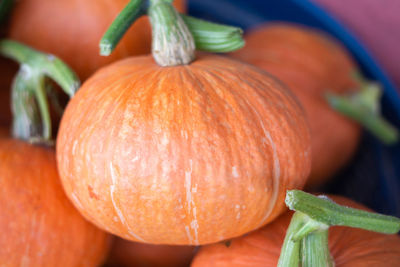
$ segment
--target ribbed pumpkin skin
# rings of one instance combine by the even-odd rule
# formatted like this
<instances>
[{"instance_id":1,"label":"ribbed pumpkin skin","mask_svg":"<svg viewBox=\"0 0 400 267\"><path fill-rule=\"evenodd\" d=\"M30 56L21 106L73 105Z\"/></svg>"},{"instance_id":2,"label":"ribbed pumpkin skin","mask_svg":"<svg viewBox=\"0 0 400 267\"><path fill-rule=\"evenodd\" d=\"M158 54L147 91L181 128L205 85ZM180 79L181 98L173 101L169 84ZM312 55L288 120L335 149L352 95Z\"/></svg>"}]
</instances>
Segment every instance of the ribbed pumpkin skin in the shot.
<instances>
[{"instance_id":1,"label":"ribbed pumpkin skin","mask_svg":"<svg viewBox=\"0 0 400 267\"><path fill-rule=\"evenodd\" d=\"M99 68L117 60L134 55L149 53L151 45L151 30L147 18L141 18L130 28L111 56L103 57L99 55L99 43L104 33L121 10L125 7L130 0L27 0L17 1L11 17L9 32L9 37L43 51L57 55L76 71L81 79L85 80ZM185 0L175 0L175 5L181 11L185 11Z\"/></svg>"},{"instance_id":2,"label":"ribbed pumpkin skin","mask_svg":"<svg viewBox=\"0 0 400 267\"><path fill-rule=\"evenodd\" d=\"M351 76L358 69L347 53L338 43L321 33L301 26L278 23L260 27L247 34L245 48L233 53L233 57L240 59L257 66L276 76L287 85L298 98L305 109L311 130L312 152L312 167L310 176L306 187L315 188L323 184L351 159L357 148L360 137L360 127L331 108L324 98L324 93L329 92L344 93L357 90L358 86Z\"/></svg>"},{"instance_id":3,"label":"ribbed pumpkin skin","mask_svg":"<svg viewBox=\"0 0 400 267\"><path fill-rule=\"evenodd\" d=\"M281 248L289 224L293 213L288 211L269 225L246 236L232 240L230 247L220 244L211 245L202 247L192 263L191 267L206 267L210 266L217 267L273 267L277 266ZM332 227L329 231L329 244L330 250L335 262L335 267L377 267L381 266L390 267L395 267L400 266L400 237L397 235L385 235L358 229L343 227ZM363 206L348 199L341 197L332 196L332 199L341 204L360 209L369 210Z\"/></svg>"},{"instance_id":4,"label":"ribbed pumpkin skin","mask_svg":"<svg viewBox=\"0 0 400 267\"><path fill-rule=\"evenodd\" d=\"M193 63L186 66L160 68L150 56L126 59L100 70L85 83L68 105L61 123L57 144L57 160L62 181L68 196L85 216L100 227L128 240L157 244L184 245L210 243L241 235L262 226L277 216L284 208L283 199L287 188L302 188L309 171L310 165L308 129L301 108L285 89L275 79L254 67L226 58L203 54Z\"/></svg>"},{"instance_id":5,"label":"ribbed pumpkin skin","mask_svg":"<svg viewBox=\"0 0 400 267\"><path fill-rule=\"evenodd\" d=\"M178 246L156 245L152 245L133 242L118 238L115 238L108 261L110 266L127 267L141 266L162 267L182 267L189 266L192 259L197 249L191 246Z\"/></svg>"},{"instance_id":6,"label":"ribbed pumpkin skin","mask_svg":"<svg viewBox=\"0 0 400 267\"><path fill-rule=\"evenodd\" d=\"M53 150L31 145L21 141L1 137L0 142L0 227L2 234L0 241L0 261L2 266L62 266L68 267L99 266L106 257L109 246L109 236L85 220L76 210L66 197L57 173L55 154Z\"/></svg>"}]
</instances>

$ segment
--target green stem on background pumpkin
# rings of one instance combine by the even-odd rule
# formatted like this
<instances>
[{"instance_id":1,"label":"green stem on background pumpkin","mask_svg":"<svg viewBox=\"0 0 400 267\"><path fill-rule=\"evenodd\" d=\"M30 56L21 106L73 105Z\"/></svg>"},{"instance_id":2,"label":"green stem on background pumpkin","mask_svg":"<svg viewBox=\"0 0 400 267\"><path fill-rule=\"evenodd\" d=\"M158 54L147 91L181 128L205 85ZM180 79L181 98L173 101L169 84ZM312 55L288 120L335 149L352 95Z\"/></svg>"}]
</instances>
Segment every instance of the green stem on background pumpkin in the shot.
<instances>
[{"instance_id":1,"label":"green stem on background pumpkin","mask_svg":"<svg viewBox=\"0 0 400 267\"><path fill-rule=\"evenodd\" d=\"M30 141L31 139L35 139L41 136L42 132L42 127L40 115L40 111L35 99L35 91L34 89L35 85L30 81L25 79L26 75L24 68L21 68L15 77L13 82L11 96L11 106L13 114L19 114L14 116L13 120L12 131L12 135L17 138Z\"/></svg>"},{"instance_id":2,"label":"green stem on background pumpkin","mask_svg":"<svg viewBox=\"0 0 400 267\"><path fill-rule=\"evenodd\" d=\"M400 219L395 217L375 213L342 206L325 197L317 197L299 190L291 190L287 192L285 201L289 209L301 212L305 214L314 220L332 227L336 225L358 228L381 233L390 234L397 233L400 229Z\"/></svg>"},{"instance_id":3,"label":"green stem on background pumpkin","mask_svg":"<svg viewBox=\"0 0 400 267\"><path fill-rule=\"evenodd\" d=\"M332 258L329 250L328 241L328 228L323 230L318 230L311 233L303 238L301 242L301 257L302 267L312 267L319 266L330 267L334 266L334 262Z\"/></svg>"},{"instance_id":4,"label":"green stem on background pumpkin","mask_svg":"<svg viewBox=\"0 0 400 267\"><path fill-rule=\"evenodd\" d=\"M278 263L277 267L298 267L300 262L300 249L301 241L297 241L293 240L293 236L305 225L307 220L305 215L301 213L295 213L292 218L291 222L288 228L283 245L281 251L280 257Z\"/></svg>"},{"instance_id":5,"label":"green stem on background pumpkin","mask_svg":"<svg viewBox=\"0 0 400 267\"><path fill-rule=\"evenodd\" d=\"M328 232L330 226L338 225L358 228L388 234L396 234L400 229L400 219L390 216L383 215L351 208L338 205L328 198L324 196L317 197L299 190L288 190L285 201L289 209L296 211L293 216L287 231L278 264L279 267L285 267L300 266L296 260L301 259L301 267L326 266L334 266L334 262L330 254L328 244ZM294 250L294 245L299 247Z\"/></svg>"},{"instance_id":6,"label":"green stem on background pumpkin","mask_svg":"<svg viewBox=\"0 0 400 267\"><path fill-rule=\"evenodd\" d=\"M0 5L0 22L3 22L7 17L9 13L13 6L14 2L14 0L1 0Z\"/></svg>"},{"instance_id":7,"label":"green stem on background pumpkin","mask_svg":"<svg viewBox=\"0 0 400 267\"><path fill-rule=\"evenodd\" d=\"M121 12L113 22L106 32L102 38L100 42L100 55L106 56L110 55L131 25L139 18L146 13L145 2L147 1L141 0L131 0Z\"/></svg>"},{"instance_id":8,"label":"green stem on background pumpkin","mask_svg":"<svg viewBox=\"0 0 400 267\"><path fill-rule=\"evenodd\" d=\"M111 25L100 42L100 54L105 56L110 55L124 34L133 23L138 18L147 12L150 17L152 16L157 21L167 22L166 29L172 29L176 25L183 29L188 28L193 38L197 50L220 53L231 52L244 46L244 41L242 37L243 31L239 28L213 23L198 19L185 15L177 13L175 9L171 4L174 1L168 0L157 0L151 1L150 7L146 7L144 4L134 3L140 1L136 0L128 4ZM166 35L172 34L174 38L173 30ZM159 15L164 16L165 19L157 17ZM157 5L161 5L159 8L153 8ZM154 23L153 25L153 37L154 35ZM179 33L182 29L174 32Z\"/></svg>"},{"instance_id":9,"label":"green stem on background pumpkin","mask_svg":"<svg viewBox=\"0 0 400 267\"><path fill-rule=\"evenodd\" d=\"M63 90L67 94L72 97L80 86L79 80L74 72L64 63L59 59L52 55L42 53L17 42L9 40L2 40L0 43L0 54L16 61L21 65L20 69L13 83L12 89L13 130L13 136L31 142L48 144L51 140L51 135L52 129L48 103L46 94L47 92L47 78L54 80ZM41 121L37 119L40 112ZM41 131L37 130L41 126Z\"/></svg>"},{"instance_id":10,"label":"green stem on background pumpkin","mask_svg":"<svg viewBox=\"0 0 400 267\"><path fill-rule=\"evenodd\" d=\"M331 93L326 94L326 98L331 107L348 117L358 122L384 143L389 145L397 142L399 138L399 131L380 115L380 108L379 103L382 93L381 88L376 84L372 83L362 82L362 88L359 92L348 95L339 95Z\"/></svg>"}]
</instances>

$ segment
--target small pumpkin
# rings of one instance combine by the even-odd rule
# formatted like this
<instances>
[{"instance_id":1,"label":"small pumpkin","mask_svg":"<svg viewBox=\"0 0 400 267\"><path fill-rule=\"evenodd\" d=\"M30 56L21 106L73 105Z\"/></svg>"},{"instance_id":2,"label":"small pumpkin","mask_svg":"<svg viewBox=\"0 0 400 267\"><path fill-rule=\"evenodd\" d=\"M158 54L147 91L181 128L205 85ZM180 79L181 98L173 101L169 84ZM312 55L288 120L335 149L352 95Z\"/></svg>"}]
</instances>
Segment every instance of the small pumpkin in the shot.
<instances>
[{"instance_id":1,"label":"small pumpkin","mask_svg":"<svg viewBox=\"0 0 400 267\"><path fill-rule=\"evenodd\" d=\"M76 95L69 103L63 116L57 141L57 158L60 175L66 193L83 215L101 228L125 239L147 243L175 245L194 245L210 243L241 235L260 227L277 217L284 209L283 199L287 188L302 188L310 168L310 144L308 128L301 108L293 97L275 78L256 68L225 57L206 54L200 54L195 62L189 63L194 56L190 50L191 36L184 23L167 1L151 1L150 12L156 18L154 36L160 38L153 53L166 62L175 62L178 66L160 67L151 56L143 56L120 61L100 70L84 83ZM168 11L171 22L163 28L157 18L161 18ZM175 34L175 30L183 30L172 37L164 34ZM167 39L177 43L161 43ZM179 56L168 54L178 51Z\"/></svg>"},{"instance_id":2,"label":"small pumpkin","mask_svg":"<svg viewBox=\"0 0 400 267\"><path fill-rule=\"evenodd\" d=\"M286 231L290 222L293 212L287 212L270 224L261 229L242 237L232 240L229 247L223 244L216 244L203 247L196 256L191 266L194 267L213 266L217 267L232 266L243 267L247 266L256 267L261 267L277 266ZM377 267L382 265L389 267L399 266L400 262L400 237L397 235L387 235L354 228L340 227L331 227L329 234L329 247L336 267L362 267L366 266ZM364 206L344 197L332 196L332 199L339 204L365 210L369 210Z\"/></svg>"},{"instance_id":3,"label":"small pumpkin","mask_svg":"<svg viewBox=\"0 0 400 267\"><path fill-rule=\"evenodd\" d=\"M25 0L16 2L10 21L9 32L9 38L22 42L32 47L58 56L74 69L83 81L99 68L117 60L126 57L150 52L151 42L151 31L147 18L141 18L134 27L130 29L113 54L109 57L101 57L98 53L98 44L104 32L116 16L130 0L86 0L82 1L60 0L55 1L49 0ZM185 11L185 0L175 0L174 4L181 11Z\"/></svg>"},{"instance_id":4,"label":"small pumpkin","mask_svg":"<svg viewBox=\"0 0 400 267\"><path fill-rule=\"evenodd\" d=\"M66 197L61 185L57 171L54 149L32 145L15 139L3 138L0 141L0 204L1 208L0 227L3 233L0 239L0 262L6 266L59 266L61 262L63 266L99 266L104 260L109 247L109 236L85 220L76 210Z\"/></svg>"},{"instance_id":5,"label":"small pumpkin","mask_svg":"<svg viewBox=\"0 0 400 267\"><path fill-rule=\"evenodd\" d=\"M140 266L163 267L182 267L189 266L192 259L197 249L196 247L188 246L176 246L156 245L152 245L133 242L118 238L116 238L112 246L108 261L111 266L125 267Z\"/></svg>"},{"instance_id":6,"label":"small pumpkin","mask_svg":"<svg viewBox=\"0 0 400 267\"><path fill-rule=\"evenodd\" d=\"M51 131L49 115L41 121L41 115L49 112L45 104L45 84L50 77L55 81L67 92L73 94L79 84L77 78L69 68L56 57L41 53L14 41L8 40L0 40L0 53L19 62L23 67L19 70L12 87L13 122L12 127L13 139L1 128L0 149L0 227L2 234L0 241L0 261L3 266L67 266L98 266L105 260L109 247L110 236L84 219L74 207L64 193L58 174L54 149L41 145L50 143ZM37 105L38 99L42 101L42 106Z\"/></svg>"},{"instance_id":7,"label":"small pumpkin","mask_svg":"<svg viewBox=\"0 0 400 267\"><path fill-rule=\"evenodd\" d=\"M253 30L246 36L246 47L232 54L236 58L255 65L273 74L285 83L298 98L305 109L311 130L312 154L312 164L311 173L306 185L310 188L320 187L352 158L358 146L361 130L358 124L345 117L330 107L324 96L325 92L347 93L359 90L359 85L353 77L357 70L357 66L344 48L334 40L321 32L295 24L271 23Z\"/></svg>"}]
</instances>

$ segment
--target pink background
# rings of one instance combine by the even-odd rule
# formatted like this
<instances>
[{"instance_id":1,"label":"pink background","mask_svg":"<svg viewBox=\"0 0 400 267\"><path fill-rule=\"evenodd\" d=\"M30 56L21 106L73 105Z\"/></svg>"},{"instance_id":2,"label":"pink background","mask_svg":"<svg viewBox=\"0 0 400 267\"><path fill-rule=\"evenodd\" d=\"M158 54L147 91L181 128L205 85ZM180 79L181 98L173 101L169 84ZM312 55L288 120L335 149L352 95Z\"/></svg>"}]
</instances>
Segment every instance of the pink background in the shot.
<instances>
[{"instance_id":1,"label":"pink background","mask_svg":"<svg viewBox=\"0 0 400 267\"><path fill-rule=\"evenodd\" d=\"M400 0L312 0L328 11L338 20L343 24L362 41L367 48L378 62L387 72L395 83L398 89L400 88Z\"/></svg>"}]
</instances>

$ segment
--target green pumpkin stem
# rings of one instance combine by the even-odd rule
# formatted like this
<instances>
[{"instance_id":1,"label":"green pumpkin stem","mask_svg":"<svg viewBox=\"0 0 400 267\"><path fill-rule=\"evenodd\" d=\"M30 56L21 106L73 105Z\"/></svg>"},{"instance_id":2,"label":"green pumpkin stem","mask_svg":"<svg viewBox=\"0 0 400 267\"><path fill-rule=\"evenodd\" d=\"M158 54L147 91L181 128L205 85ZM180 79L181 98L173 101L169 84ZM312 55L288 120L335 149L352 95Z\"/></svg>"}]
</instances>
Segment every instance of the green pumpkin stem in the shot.
<instances>
[{"instance_id":1,"label":"green pumpkin stem","mask_svg":"<svg viewBox=\"0 0 400 267\"><path fill-rule=\"evenodd\" d=\"M389 145L397 143L399 138L399 133L397 129L381 116L380 111L380 106L379 102L381 98L382 90L378 84L369 82L364 79L360 75L356 75L356 79L361 85L361 90L355 93L346 95L342 95L331 93L327 93L325 96L331 107L346 116L358 122L385 144Z\"/></svg>"},{"instance_id":2,"label":"green pumpkin stem","mask_svg":"<svg viewBox=\"0 0 400 267\"><path fill-rule=\"evenodd\" d=\"M189 64L194 59L195 53L195 49L210 52L230 52L238 49L244 46L244 41L242 37L243 31L239 28L209 22L178 13L172 5L172 0L150 0L150 5L146 6L143 1L134 0L130 2L113 22L100 42L100 54L105 56L110 55L124 34L136 19L147 13L150 18L153 39L152 44L152 49L153 55L157 63L162 66L169 66Z\"/></svg>"},{"instance_id":3,"label":"green pumpkin stem","mask_svg":"<svg viewBox=\"0 0 400 267\"><path fill-rule=\"evenodd\" d=\"M52 142L52 128L48 102L47 97L49 86L48 82L50 78L57 83L63 90L67 94L72 97L80 86L80 82L76 75L68 66L55 56L42 53L15 41L9 40L0 40L0 54L16 61L21 65L20 69L15 78L12 87L12 103L13 121L12 132L14 137L33 143L41 143L48 144Z\"/></svg>"},{"instance_id":4,"label":"green pumpkin stem","mask_svg":"<svg viewBox=\"0 0 400 267\"><path fill-rule=\"evenodd\" d=\"M129 28L135 21L146 13L145 0L131 0L113 22L108 29L102 38L100 42L100 55L106 56L110 55L124 35Z\"/></svg>"},{"instance_id":5,"label":"green pumpkin stem","mask_svg":"<svg viewBox=\"0 0 400 267\"><path fill-rule=\"evenodd\" d=\"M282 249L278 265L280 267L298 267L300 262L302 267L323 266L334 266L334 262L330 254L328 246L328 235L329 227L338 225L363 229L386 234L396 234L400 229L400 219L393 217L342 206L323 196L318 197L299 190L291 190L287 192L285 201L287 206L295 212L288 228Z\"/></svg>"},{"instance_id":6,"label":"green pumpkin stem","mask_svg":"<svg viewBox=\"0 0 400 267\"><path fill-rule=\"evenodd\" d=\"M301 240L296 240L292 237L306 224L306 215L299 213L295 213L288 228L283 245L281 251L280 257L278 263L277 267L299 267L300 261L300 250Z\"/></svg>"},{"instance_id":7,"label":"green pumpkin stem","mask_svg":"<svg viewBox=\"0 0 400 267\"><path fill-rule=\"evenodd\" d=\"M328 241L328 229L321 229L313 232L303 238L301 242L301 259L302 267L311 267L318 266L331 267L335 266L334 262L329 250Z\"/></svg>"}]
</instances>

